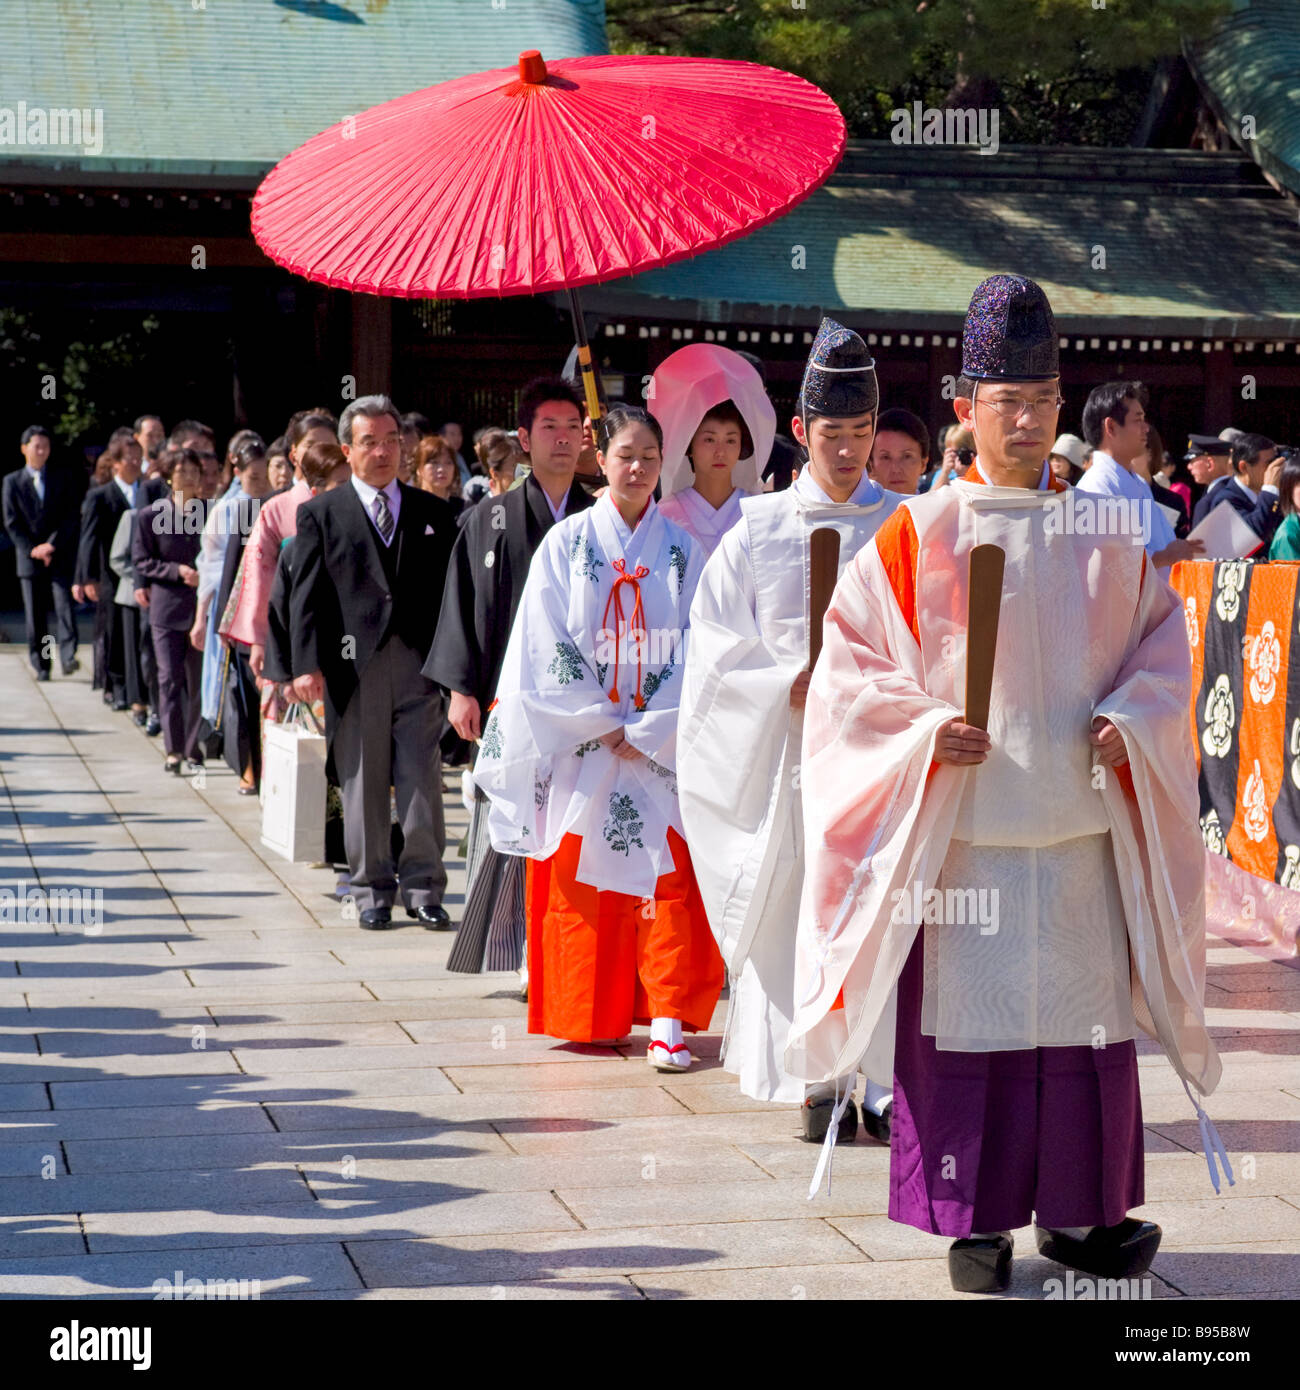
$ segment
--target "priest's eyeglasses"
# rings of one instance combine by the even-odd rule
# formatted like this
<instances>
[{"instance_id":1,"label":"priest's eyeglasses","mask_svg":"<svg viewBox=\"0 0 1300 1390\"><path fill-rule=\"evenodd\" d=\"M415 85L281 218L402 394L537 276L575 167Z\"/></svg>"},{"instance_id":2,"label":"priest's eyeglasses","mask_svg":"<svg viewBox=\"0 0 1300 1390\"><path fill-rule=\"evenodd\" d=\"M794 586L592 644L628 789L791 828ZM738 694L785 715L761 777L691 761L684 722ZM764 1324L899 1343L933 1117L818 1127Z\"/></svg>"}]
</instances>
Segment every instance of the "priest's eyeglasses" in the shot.
<instances>
[{"instance_id":1,"label":"priest's eyeglasses","mask_svg":"<svg viewBox=\"0 0 1300 1390\"><path fill-rule=\"evenodd\" d=\"M1046 393L1030 399L1015 396L981 397L981 402L1004 418L1016 420L1027 410L1039 417L1047 416L1059 410L1064 405L1064 398L1058 394Z\"/></svg>"}]
</instances>

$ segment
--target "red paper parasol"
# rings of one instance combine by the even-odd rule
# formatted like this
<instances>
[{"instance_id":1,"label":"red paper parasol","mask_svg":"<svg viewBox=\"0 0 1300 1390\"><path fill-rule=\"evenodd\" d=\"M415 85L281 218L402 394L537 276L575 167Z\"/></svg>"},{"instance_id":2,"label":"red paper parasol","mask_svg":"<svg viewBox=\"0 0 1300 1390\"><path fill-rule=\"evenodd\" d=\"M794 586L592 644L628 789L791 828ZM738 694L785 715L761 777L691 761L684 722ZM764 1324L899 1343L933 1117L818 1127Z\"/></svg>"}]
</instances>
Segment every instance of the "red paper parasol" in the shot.
<instances>
[{"instance_id":1,"label":"red paper parasol","mask_svg":"<svg viewBox=\"0 0 1300 1390\"><path fill-rule=\"evenodd\" d=\"M558 61L548 70L537 52L521 53L519 66L460 78L381 104L316 136L277 164L254 195L251 230L267 256L298 275L336 287L388 296L434 298L502 296L570 289L589 404L596 405L590 358L574 288L666 265L734 239L784 214L828 178L843 152L846 125L836 105L821 90L795 75L747 62L669 57L590 56Z\"/></svg>"}]
</instances>

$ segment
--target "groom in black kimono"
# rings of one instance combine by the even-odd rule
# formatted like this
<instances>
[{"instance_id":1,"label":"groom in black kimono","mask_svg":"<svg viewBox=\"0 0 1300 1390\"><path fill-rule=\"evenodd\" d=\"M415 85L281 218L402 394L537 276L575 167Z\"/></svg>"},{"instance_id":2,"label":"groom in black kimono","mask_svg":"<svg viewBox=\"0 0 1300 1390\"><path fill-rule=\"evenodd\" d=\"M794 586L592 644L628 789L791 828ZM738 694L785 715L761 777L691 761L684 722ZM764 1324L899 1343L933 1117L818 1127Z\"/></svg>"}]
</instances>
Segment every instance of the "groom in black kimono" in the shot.
<instances>
[{"instance_id":1,"label":"groom in black kimono","mask_svg":"<svg viewBox=\"0 0 1300 1390\"><path fill-rule=\"evenodd\" d=\"M532 467L527 477L503 496L484 498L465 518L447 572L436 638L423 673L450 693L448 719L462 739L478 739L495 691L505 650L531 561L545 534L560 518L591 506L593 498L574 477L583 444L583 407L578 394L565 379L537 378L523 389L518 416L519 441ZM471 874L462 929L448 962L449 969L472 973L488 968L517 968L520 961L484 963L484 929L495 908L502 874L522 868L522 860L504 866L486 843L486 799L481 795L471 831ZM477 896L474 884L485 874L498 880L480 882Z\"/></svg>"}]
</instances>

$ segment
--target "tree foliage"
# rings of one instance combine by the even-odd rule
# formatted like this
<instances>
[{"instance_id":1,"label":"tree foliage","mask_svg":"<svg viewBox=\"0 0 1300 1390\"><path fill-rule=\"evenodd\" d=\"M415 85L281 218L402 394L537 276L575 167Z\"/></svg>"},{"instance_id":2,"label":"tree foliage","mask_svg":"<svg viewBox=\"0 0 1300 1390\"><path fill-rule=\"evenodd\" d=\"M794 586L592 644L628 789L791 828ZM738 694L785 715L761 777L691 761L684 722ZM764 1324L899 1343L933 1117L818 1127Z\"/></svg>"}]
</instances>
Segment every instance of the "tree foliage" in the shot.
<instances>
[{"instance_id":1,"label":"tree foliage","mask_svg":"<svg viewBox=\"0 0 1300 1390\"><path fill-rule=\"evenodd\" d=\"M1126 144L1144 103L1154 63L1179 52L1183 40L1200 38L1215 19L1231 9L1232 0L697 0L665 4L650 0L606 0L608 32L613 51L680 54L751 60L795 72L826 90L840 105L852 136L881 137L889 134L891 110L918 99L931 106L999 106L1002 140L1029 143Z\"/></svg>"},{"instance_id":2,"label":"tree foliage","mask_svg":"<svg viewBox=\"0 0 1300 1390\"><path fill-rule=\"evenodd\" d=\"M120 399L130 399L148 355L147 338L158 330L159 319L147 313L136 326L111 331L99 328L92 315L82 322L82 333L66 337L58 324L53 333L43 332L34 314L14 309L0 309L0 369L11 390L11 405L26 413L21 416L24 425L36 421L47 424L62 443L71 444L95 430L103 437L119 422L111 413Z\"/></svg>"}]
</instances>

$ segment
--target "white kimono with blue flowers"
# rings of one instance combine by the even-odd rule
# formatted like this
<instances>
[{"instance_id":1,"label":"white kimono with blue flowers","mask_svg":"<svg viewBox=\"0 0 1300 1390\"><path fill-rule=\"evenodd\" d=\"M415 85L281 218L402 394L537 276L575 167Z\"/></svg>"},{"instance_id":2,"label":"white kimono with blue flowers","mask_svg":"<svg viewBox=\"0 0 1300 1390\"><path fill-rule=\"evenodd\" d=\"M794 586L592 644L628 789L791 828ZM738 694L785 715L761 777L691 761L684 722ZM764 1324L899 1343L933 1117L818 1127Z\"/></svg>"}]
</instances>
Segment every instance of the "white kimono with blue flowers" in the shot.
<instances>
[{"instance_id":1,"label":"white kimono with blue flowers","mask_svg":"<svg viewBox=\"0 0 1300 1390\"><path fill-rule=\"evenodd\" d=\"M607 494L589 509L565 518L547 534L532 563L506 652L494 704L483 732L473 779L491 800L489 824L493 847L501 853L548 859L568 832L583 837L577 879L595 888L652 897L658 878L673 868L666 831L682 832L675 773L678 708L690 607L705 557L688 533L662 516L652 499L633 533ZM616 758L598 739L618 728L645 757L632 761Z\"/></svg>"}]
</instances>

